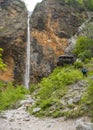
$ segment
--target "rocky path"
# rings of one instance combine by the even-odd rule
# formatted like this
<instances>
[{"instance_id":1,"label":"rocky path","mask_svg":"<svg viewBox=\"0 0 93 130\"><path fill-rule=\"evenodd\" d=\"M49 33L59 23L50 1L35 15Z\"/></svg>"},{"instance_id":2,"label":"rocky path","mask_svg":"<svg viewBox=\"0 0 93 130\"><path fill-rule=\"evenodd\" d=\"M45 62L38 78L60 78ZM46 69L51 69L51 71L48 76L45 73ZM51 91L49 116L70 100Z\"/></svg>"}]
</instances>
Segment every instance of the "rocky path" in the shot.
<instances>
[{"instance_id":1,"label":"rocky path","mask_svg":"<svg viewBox=\"0 0 93 130\"><path fill-rule=\"evenodd\" d=\"M8 110L4 112L3 111L0 115L0 130L93 130L93 124L88 122L87 117L81 117L83 118L76 120L78 119L74 120L64 120L64 118L58 118L54 119L48 118L44 118L42 119L31 116L26 110L26 103L32 103L30 104L34 103L34 102L28 94L27 99L23 100L20 103L21 105L22 106L17 109L12 110Z\"/></svg>"},{"instance_id":2,"label":"rocky path","mask_svg":"<svg viewBox=\"0 0 93 130\"><path fill-rule=\"evenodd\" d=\"M70 120L64 121L64 119L62 118L53 119L49 118L44 119L40 119L29 115L30 114L26 112L26 109L24 103L29 101L31 99L26 99L28 100L22 101L22 106L20 108L13 110L8 110L0 114L0 130L76 130L75 127L75 122L74 120Z\"/></svg>"},{"instance_id":3,"label":"rocky path","mask_svg":"<svg viewBox=\"0 0 93 130\"><path fill-rule=\"evenodd\" d=\"M19 110L15 110L7 111L7 112L4 116L3 114L3 118L6 118L4 119L0 118L0 130L75 130L74 122L72 121L63 121L63 119L59 118L61 119L40 119L30 116L28 116L30 115L23 110L21 109Z\"/></svg>"}]
</instances>

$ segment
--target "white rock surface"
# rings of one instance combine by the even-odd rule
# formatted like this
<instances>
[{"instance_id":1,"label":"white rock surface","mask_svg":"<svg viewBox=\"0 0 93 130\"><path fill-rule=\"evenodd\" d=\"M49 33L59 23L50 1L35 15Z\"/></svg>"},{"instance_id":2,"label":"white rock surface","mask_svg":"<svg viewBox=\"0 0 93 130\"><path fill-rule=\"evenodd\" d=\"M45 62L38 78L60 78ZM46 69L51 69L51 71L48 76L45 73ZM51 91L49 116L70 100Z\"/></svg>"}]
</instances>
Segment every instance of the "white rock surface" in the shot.
<instances>
[{"instance_id":1,"label":"white rock surface","mask_svg":"<svg viewBox=\"0 0 93 130\"><path fill-rule=\"evenodd\" d=\"M45 118L40 119L32 116L28 113L26 112L26 108L24 104L24 101L23 102L23 103L21 107L17 109L13 110L8 110L0 114L0 130L76 130L76 125L77 127L78 125L77 123L75 124L76 121L74 120L64 120L64 118L58 118L54 119L48 118L45 119ZM78 130L93 130L93 129L78 129L78 126L77 129ZM28 102L28 99L24 100L26 101ZM91 126L90 124L89 126Z\"/></svg>"},{"instance_id":2,"label":"white rock surface","mask_svg":"<svg viewBox=\"0 0 93 130\"><path fill-rule=\"evenodd\" d=\"M75 128L74 121L72 120L64 121L64 119L63 118L53 119L49 118L43 119L45 118L41 119L37 118L32 116L30 116L30 114L26 112L26 109L25 104L31 101L31 102L35 102L31 99L30 101L30 97L27 97L27 99L23 101L21 101L22 106L20 108L13 110L8 110L0 114L0 130L75 130Z\"/></svg>"}]
</instances>

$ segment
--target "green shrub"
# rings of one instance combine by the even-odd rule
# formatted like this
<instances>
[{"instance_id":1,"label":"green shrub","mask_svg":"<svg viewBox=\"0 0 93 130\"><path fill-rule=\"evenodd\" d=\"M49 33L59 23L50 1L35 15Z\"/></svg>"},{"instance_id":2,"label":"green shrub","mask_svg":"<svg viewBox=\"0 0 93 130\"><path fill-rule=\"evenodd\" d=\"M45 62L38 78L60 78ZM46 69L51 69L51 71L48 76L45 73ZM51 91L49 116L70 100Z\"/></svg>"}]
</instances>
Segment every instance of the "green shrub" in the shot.
<instances>
[{"instance_id":1,"label":"green shrub","mask_svg":"<svg viewBox=\"0 0 93 130\"><path fill-rule=\"evenodd\" d=\"M93 48L93 44L92 46L93 42L93 39L91 38L86 37L82 36L83 37L79 37L76 43L75 47L73 51L74 54L83 61L87 58L87 59L91 59L92 56L93 58L93 52L92 54Z\"/></svg>"},{"instance_id":2,"label":"green shrub","mask_svg":"<svg viewBox=\"0 0 93 130\"><path fill-rule=\"evenodd\" d=\"M76 6L82 7L85 8L85 7L90 10L93 11L93 0L65 0L65 2L71 5Z\"/></svg>"},{"instance_id":3,"label":"green shrub","mask_svg":"<svg viewBox=\"0 0 93 130\"><path fill-rule=\"evenodd\" d=\"M86 115L92 117L93 120L93 81L89 80L89 85L85 93L82 98L80 103L82 106L83 109L84 107L85 114L88 114Z\"/></svg>"},{"instance_id":4,"label":"green shrub","mask_svg":"<svg viewBox=\"0 0 93 130\"><path fill-rule=\"evenodd\" d=\"M75 61L77 62L74 62L74 67L77 68L82 68L83 66L83 62L79 61Z\"/></svg>"},{"instance_id":5,"label":"green shrub","mask_svg":"<svg viewBox=\"0 0 93 130\"><path fill-rule=\"evenodd\" d=\"M86 58L84 62L86 64L90 62L90 60Z\"/></svg>"},{"instance_id":6,"label":"green shrub","mask_svg":"<svg viewBox=\"0 0 93 130\"><path fill-rule=\"evenodd\" d=\"M0 70L5 70L6 68L6 63L5 65L2 59L2 54L3 50L4 49L0 48Z\"/></svg>"},{"instance_id":7,"label":"green shrub","mask_svg":"<svg viewBox=\"0 0 93 130\"><path fill-rule=\"evenodd\" d=\"M58 110L57 110L53 112L52 116L53 118L62 117L64 116L64 113Z\"/></svg>"},{"instance_id":8,"label":"green shrub","mask_svg":"<svg viewBox=\"0 0 93 130\"><path fill-rule=\"evenodd\" d=\"M46 100L42 100L41 104L40 102L40 107L41 109L45 109L52 105L53 100L54 99L50 98Z\"/></svg>"},{"instance_id":9,"label":"green shrub","mask_svg":"<svg viewBox=\"0 0 93 130\"><path fill-rule=\"evenodd\" d=\"M87 1L84 0L84 3L87 8L92 11L93 11L93 0L85 0Z\"/></svg>"},{"instance_id":10,"label":"green shrub","mask_svg":"<svg viewBox=\"0 0 93 130\"><path fill-rule=\"evenodd\" d=\"M76 69L74 69L70 67L66 67L66 68L64 67L63 69L59 68L56 68L51 75L47 78L43 78L40 84L41 84L41 87L39 91L38 96L39 94L41 99L46 99L50 98L53 93L56 92L58 91L56 90L64 90L64 93L66 89L67 90L66 84L67 85L68 85L78 81L81 77L81 76L80 72Z\"/></svg>"},{"instance_id":11,"label":"green shrub","mask_svg":"<svg viewBox=\"0 0 93 130\"><path fill-rule=\"evenodd\" d=\"M36 90L39 85L33 84L32 83L29 89L30 94L31 94Z\"/></svg>"},{"instance_id":12,"label":"green shrub","mask_svg":"<svg viewBox=\"0 0 93 130\"><path fill-rule=\"evenodd\" d=\"M90 84L89 88L88 86L88 91L87 100L89 107L89 112L93 118L93 80Z\"/></svg>"},{"instance_id":13,"label":"green shrub","mask_svg":"<svg viewBox=\"0 0 93 130\"><path fill-rule=\"evenodd\" d=\"M11 104L14 105L19 99L23 99L25 94L28 92L23 86L17 86L16 88L11 84L13 83L8 83L6 87L5 88L4 90L3 87L5 86L1 87L0 85L0 88L2 88L0 92L0 111L5 110L9 108L10 108Z\"/></svg>"},{"instance_id":14,"label":"green shrub","mask_svg":"<svg viewBox=\"0 0 93 130\"><path fill-rule=\"evenodd\" d=\"M57 117L56 116L60 114L60 109L63 107L61 103L60 102L60 101L65 94L67 93L68 89L68 85L72 84L80 80L81 78L82 80L82 75L80 71L77 69L76 69L72 66L67 66L62 68L60 67L56 68L53 72L53 73L48 76L50 77L44 78L43 78L41 82L36 86L40 86L36 88L39 88L38 91L35 96L37 100L36 100L34 108L35 107L40 107L41 109L42 110L36 114L40 116L41 111L48 111L47 112L47 114L44 113L46 112L42 112L43 116L45 115L49 115ZM57 108L58 109L57 112L56 111L54 115L53 115L54 111L53 110L51 114L50 115L51 108L54 109L54 108L56 109Z\"/></svg>"}]
</instances>

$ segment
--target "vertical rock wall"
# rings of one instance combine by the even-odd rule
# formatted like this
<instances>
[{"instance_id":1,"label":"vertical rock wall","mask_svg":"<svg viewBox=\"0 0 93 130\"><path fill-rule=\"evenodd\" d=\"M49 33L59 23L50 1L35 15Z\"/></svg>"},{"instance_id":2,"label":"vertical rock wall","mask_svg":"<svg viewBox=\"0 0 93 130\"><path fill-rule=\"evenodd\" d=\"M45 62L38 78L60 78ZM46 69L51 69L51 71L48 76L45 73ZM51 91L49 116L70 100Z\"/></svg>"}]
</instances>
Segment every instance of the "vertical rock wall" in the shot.
<instances>
[{"instance_id":1,"label":"vertical rock wall","mask_svg":"<svg viewBox=\"0 0 93 130\"><path fill-rule=\"evenodd\" d=\"M30 75L31 83L34 82L32 83L39 81L42 77L47 76L51 73L53 69L56 65L56 60L59 55L63 55L68 45L68 39L72 36L77 32L79 26L87 19L87 15L85 10L78 7L69 5L64 2L64 0L44 0L40 3L38 3L32 14L30 26L31 26L31 68ZM3 54L3 58L5 62L7 65L7 71L5 72L0 72L0 79L8 81L12 81L15 78L16 83L22 83L23 81L25 69L26 56L26 52L27 28L27 11L24 4L19 0L2 0L0 3L0 45L4 50Z\"/></svg>"},{"instance_id":2,"label":"vertical rock wall","mask_svg":"<svg viewBox=\"0 0 93 130\"><path fill-rule=\"evenodd\" d=\"M51 72L56 65L56 61L57 57L64 54L66 49L68 45L68 39L72 36L77 32L79 26L87 19L87 15L85 10L78 7L76 7L66 4L64 1L60 0L44 0L40 3L38 3L32 15L31 20L31 35L33 39L32 38L31 51L31 74L32 72L33 76L31 76L31 81L35 80L39 80L41 77L46 76Z\"/></svg>"},{"instance_id":3,"label":"vertical rock wall","mask_svg":"<svg viewBox=\"0 0 93 130\"><path fill-rule=\"evenodd\" d=\"M7 65L7 70L4 72L1 71L0 74L0 79L6 81L13 81L14 79L15 78L17 82L22 82L23 80L24 69L25 59L25 55L26 37L26 22L27 12L24 3L23 3L19 0L4 0L0 2L0 47L4 49L3 54L3 59L4 61ZM16 65L16 69L15 71L15 67Z\"/></svg>"}]
</instances>

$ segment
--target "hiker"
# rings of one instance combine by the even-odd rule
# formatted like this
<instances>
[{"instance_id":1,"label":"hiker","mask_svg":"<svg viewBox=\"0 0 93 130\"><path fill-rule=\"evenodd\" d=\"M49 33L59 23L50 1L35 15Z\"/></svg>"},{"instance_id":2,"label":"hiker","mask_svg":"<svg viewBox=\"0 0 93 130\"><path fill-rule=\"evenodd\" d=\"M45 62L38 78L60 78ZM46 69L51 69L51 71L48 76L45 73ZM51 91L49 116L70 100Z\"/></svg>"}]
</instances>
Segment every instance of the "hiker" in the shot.
<instances>
[{"instance_id":1,"label":"hiker","mask_svg":"<svg viewBox=\"0 0 93 130\"><path fill-rule=\"evenodd\" d=\"M82 71L83 77L87 77L87 69L86 68L82 68Z\"/></svg>"}]
</instances>

